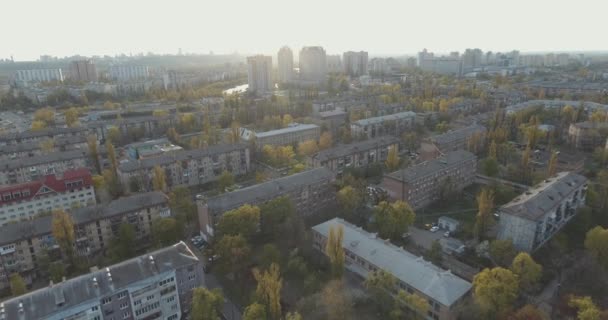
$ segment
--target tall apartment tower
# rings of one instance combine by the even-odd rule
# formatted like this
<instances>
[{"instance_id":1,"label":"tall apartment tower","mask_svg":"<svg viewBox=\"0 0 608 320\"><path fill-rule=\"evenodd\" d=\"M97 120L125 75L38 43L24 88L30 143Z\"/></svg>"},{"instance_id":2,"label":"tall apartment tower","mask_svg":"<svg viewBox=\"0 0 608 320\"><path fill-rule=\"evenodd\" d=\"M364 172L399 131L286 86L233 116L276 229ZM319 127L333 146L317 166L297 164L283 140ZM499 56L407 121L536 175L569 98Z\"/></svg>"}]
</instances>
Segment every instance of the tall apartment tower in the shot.
<instances>
[{"instance_id":1,"label":"tall apartment tower","mask_svg":"<svg viewBox=\"0 0 608 320\"><path fill-rule=\"evenodd\" d=\"M314 82L321 84L325 82L327 74L327 59L325 50L319 46L314 46L310 47L303 47L300 52L299 57L299 61L300 73L302 80Z\"/></svg>"},{"instance_id":2,"label":"tall apartment tower","mask_svg":"<svg viewBox=\"0 0 608 320\"><path fill-rule=\"evenodd\" d=\"M76 61L72 61L70 65L70 73L72 80L77 81L88 82L92 82L97 81L98 76L95 64L90 60L80 60Z\"/></svg>"},{"instance_id":3,"label":"tall apartment tower","mask_svg":"<svg viewBox=\"0 0 608 320\"><path fill-rule=\"evenodd\" d=\"M279 50L278 55L278 79L280 83L287 83L293 80L293 55L292 51L289 47L285 46Z\"/></svg>"},{"instance_id":4,"label":"tall apartment tower","mask_svg":"<svg viewBox=\"0 0 608 320\"><path fill-rule=\"evenodd\" d=\"M462 57L463 63L463 68L470 68L468 69L475 68L481 66L482 62L483 53L481 49L476 48L474 49L466 49Z\"/></svg>"},{"instance_id":5,"label":"tall apartment tower","mask_svg":"<svg viewBox=\"0 0 608 320\"><path fill-rule=\"evenodd\" d=\"M256 94L267 92L272 90L272 56L257 55L255 56L251 56L247 58L248 68L248 90Z\"/></svg>"},{"instance_id":6,"label":"tall apartment tower","mask_svg":"<svg viewBox=\"0 0 608 320\"><path fill-rule=\"evenodd\" d=\"M343 59L344 73L352 77L366 75L368 71L367 64L368 66L368 53L364 51L357 52L350 51L343 53Z\"/></svg>"}]
</instances>

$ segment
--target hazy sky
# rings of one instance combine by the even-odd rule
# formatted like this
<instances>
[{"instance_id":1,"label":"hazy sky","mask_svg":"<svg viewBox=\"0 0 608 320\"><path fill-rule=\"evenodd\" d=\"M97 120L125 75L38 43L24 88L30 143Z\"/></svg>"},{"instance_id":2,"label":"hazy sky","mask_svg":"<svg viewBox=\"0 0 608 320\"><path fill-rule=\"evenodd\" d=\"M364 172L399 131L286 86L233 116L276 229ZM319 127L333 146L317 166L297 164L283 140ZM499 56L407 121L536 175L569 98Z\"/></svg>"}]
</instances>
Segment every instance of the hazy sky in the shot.
<instances>
[{"instance_id":1,"label":"hazy sky","mask_svg":"<svg viewBox=\"0 0 608 320\"><path fill-rule=\"evenodd\" d=\"M522 51L575 51L608 49L608 5L607 0L579 0L575 1L553 0L376 0L370 1L348 0L170 0L6 0L0 5L2 26L0 52L0 59L14 55L16 60L36 59L42 54L63 56L77 54L86 55L149 52L176 53L180 47L185 52L207 53L212 50L217 53L274 53L284 44L296 49L304 45L322 45L330 53L340 53L347 50L366 50L372 54L397 54L414 53L425 47L436 52L460 51L468 47L478 47L484 50L503 51L514 49Z\"/></svg>"}]
</instances>

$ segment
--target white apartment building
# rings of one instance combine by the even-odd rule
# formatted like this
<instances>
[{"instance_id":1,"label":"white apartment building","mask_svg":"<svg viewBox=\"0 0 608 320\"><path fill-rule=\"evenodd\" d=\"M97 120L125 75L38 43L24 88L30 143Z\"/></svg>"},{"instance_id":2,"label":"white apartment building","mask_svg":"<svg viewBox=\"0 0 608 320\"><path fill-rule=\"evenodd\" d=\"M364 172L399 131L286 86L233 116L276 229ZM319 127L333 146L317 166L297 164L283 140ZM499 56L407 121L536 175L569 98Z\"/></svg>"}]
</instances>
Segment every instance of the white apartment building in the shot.
<instances>
[{"instance_id":1,"label":"white apartment building","mask_svg":"<svg viewBox=\"0 0 608 320\"><path fill-rule=\"evenodd\" d=\"M37 69L17 70L15 77L16 80L24 82L47 82L56 81L63 82L64 78L61 69L57 68L58 69Z\"/></svg>"},{"instance_id":2,"label":"white apartment building","mask_svg":"<svg viewBox=\"0 0 608 320\"><path fill-rule=\"evenodd\" d=\"M314 46L312 47L303 47L300 52L299 57L300 79L306 81L313 82L317 84L325 84L327 73L327 59L325 50L319 46Z\"/></svg>"},{"instance_id":3,"label":"white apartment building","mask_svg":"<svg viewBox=\"0 0 608 320\"><path fill-rule=\"evenodd\" d=\"M366 75L368 72L367 66L368 64L368 53L364 51L357 52L349 51L343 54L343 61L344 73L352 77L358 77L356 76Z\"/></svg>"},{"instance_id":4,"label":"white apartment building","mask_svg":"<svg viewBox=\"0 0 608 320\"><path fill-rule=\"evenodd\" d=\"M273 90L272 72L272 57L270 56L257 55L253 56L247 57L248 69L248 91L258 94L269 92Z\"/></svg>"},{"instance_id":5,"label":"white apartment building","mask_svg":"<svg viewBox=\"0 0 608 320\"><path fill-rule=\"evenodd\" d=\"M139 80L147 79L149 76L149 67L141 65L117 65L110 67L109 73L111 79L120 81Z\"/></svg>"},{"instance_id":6,"label":"white apartment building","mask_svg":"<svg viewBox=\"0 0 608 320\"><path fill-rule=\"evenodd\" d=\"M278 51L277 60L278 58L278 73L279 83L287 83L293 80L294 70L293 71L294 66L293 61L293 52L289 47L285 46Z\"/></svg>"},{"instance_id":7,"label":"white apartment building","mask_svg":"<svg viewBox=\"0 0 608 320\"><path fill-rule=\"evenodd\" d=\"M64 210L68 210L74 207L82 207L92 205L96 203L95 192L93 186L90 172L86 169L79 169L67 171L60 177L53 175L47 176L41 180L0 188L0 225L5 225L12 221L25 220L32 219L37 215L59 209Z\"/></svg>"},{"instance_id":8,"label":"white apartment building","mask_svg":"<svg viewBox=\"0 0 608 320\"><path fill-rule=\"evenodd\" d=\"M327 64L327 72L332 73L339 73L343 72L342 59L340 55L328 55L326 56Z\"/></svg>"},{"instance_id":9,"label":"white apartment building","mask_svg":"<svg viewBox=\"0 0 608 320\"><path fill-rule=\"evenodd\" d=\"M351 134L355 137L360 137L373 138L389 134L399 136L406 130L413 128L416 118L416 113L409 111L404 112L359 120L351 123Z\"/></svg>"}]
</instances>

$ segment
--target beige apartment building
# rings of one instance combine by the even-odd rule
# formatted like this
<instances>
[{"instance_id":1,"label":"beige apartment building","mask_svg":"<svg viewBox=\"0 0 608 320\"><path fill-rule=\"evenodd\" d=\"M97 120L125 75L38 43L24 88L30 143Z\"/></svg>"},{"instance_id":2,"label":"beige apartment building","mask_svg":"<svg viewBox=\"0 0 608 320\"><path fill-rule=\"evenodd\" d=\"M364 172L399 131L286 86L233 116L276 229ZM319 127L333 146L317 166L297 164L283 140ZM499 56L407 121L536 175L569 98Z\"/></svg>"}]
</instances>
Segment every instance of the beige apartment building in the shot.
<instances>
[{"instance_id":1,"label":"beige apartment building","mask_svg":"<svg viewBox=\"0 0 608 320\"><path fill-rule=\"evenodd\" d=\"M87 150L72 150L70 151L64 151L48 153L43 156L30 157L4 161L0 165L0 185L7 185L23 183L38 180L47 175L54 174L62 174L68 170L86 167L89 167L90 158Z\"/></svg>"}]
</instances>

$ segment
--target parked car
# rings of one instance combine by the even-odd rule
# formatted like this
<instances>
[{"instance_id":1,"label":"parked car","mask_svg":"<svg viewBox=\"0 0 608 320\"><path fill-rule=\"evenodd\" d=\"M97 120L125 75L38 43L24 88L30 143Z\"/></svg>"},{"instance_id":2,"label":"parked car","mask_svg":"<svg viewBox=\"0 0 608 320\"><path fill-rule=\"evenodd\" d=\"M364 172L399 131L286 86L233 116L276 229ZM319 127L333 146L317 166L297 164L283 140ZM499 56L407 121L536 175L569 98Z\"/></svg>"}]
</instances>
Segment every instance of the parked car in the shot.
<instances>
[{"instance_id":1,"label":"parked car","mask_svg":"<svg viewBox=\"0 0 608 320\"><path fill-rule=\"evenodd\" d=\"M433 232L433 233L438 231L439 229L439 227L438 226L434 226L432 227L431 227L430 231Z\"/></svg>"},{"instance_id":2,"label":"parked car","mask_svg":"<svg viewBox=\"0 0 608 320\"><path fill-rule=\"evenodd\" d=\"M450 237L450 231L446 231L444 234L444 237L447 237L445 238Z\"/></svg>"}]
</instances>

